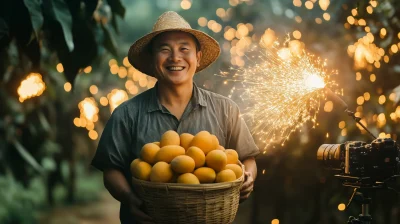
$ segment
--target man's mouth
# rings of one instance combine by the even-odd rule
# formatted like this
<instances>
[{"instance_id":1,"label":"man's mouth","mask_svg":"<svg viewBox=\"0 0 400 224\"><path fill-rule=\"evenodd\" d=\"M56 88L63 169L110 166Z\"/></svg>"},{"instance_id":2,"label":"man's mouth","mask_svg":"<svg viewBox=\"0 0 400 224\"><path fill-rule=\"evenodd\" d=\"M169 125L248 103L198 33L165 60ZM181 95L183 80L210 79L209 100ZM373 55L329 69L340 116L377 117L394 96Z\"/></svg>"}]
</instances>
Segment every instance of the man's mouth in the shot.
<instances>
[{"instance_id":1,"label":"man's mouth","mask_svg":"<svg viewBox=\"0 0 400 224\"><path fill-rule=\"evenodd\" d=\"M178 66L167 66L167 69L170 71L181 71L186 67Z\"/></svg>"}]
</instances>

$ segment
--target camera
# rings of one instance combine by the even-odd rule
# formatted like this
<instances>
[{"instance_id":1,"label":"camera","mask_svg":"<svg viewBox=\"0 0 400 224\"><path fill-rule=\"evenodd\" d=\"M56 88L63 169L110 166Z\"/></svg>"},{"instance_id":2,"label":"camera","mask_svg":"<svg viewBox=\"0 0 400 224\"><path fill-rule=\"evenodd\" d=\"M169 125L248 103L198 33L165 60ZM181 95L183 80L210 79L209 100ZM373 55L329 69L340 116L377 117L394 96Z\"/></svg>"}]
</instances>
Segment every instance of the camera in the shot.
<instances>
[{"instance_id":1,"label":"camera","mask_svg":"<svg viewBox=\"0 0 400 224\"><path fill-rule=\"evenodd\" d=\"M323 167L337 172L339 175L336 176L343 179L348 183L352 185L372 186L384 182L399 173L399 148L394 140L390 138L377 138L369 144L361 141L349 141L342 144L324 144L320 146L317 152L317 160L321 162Z\"/></svg>"}]
</instances>

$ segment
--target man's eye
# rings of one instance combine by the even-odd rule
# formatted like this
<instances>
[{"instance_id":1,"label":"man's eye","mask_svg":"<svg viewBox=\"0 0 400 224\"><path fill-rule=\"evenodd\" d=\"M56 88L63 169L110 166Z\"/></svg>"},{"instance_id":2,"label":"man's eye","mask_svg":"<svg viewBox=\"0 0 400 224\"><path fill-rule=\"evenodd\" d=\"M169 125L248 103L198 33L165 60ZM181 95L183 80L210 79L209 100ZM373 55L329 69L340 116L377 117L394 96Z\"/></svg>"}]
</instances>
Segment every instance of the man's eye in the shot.
<instances>
[{"instance_id":1,"label":"man's eye","mask_svg":"<svg viewBox=\"0 0 400 224\"><path fill-rule=\"evenodd\" d=\"M159 50L162 52L168 52L170 50L166 48L163 48Z\"/></svg>"},{"instance_id":2,"label":"man's eye","mask_svg":"<svg viewBox=\"0 0 400 224\"><path fill-rule=\"evenodd\" d=\"M187 48L182 48L182 50L184 50L185 51L190 49Z\"/></svg>"}]
</instances>

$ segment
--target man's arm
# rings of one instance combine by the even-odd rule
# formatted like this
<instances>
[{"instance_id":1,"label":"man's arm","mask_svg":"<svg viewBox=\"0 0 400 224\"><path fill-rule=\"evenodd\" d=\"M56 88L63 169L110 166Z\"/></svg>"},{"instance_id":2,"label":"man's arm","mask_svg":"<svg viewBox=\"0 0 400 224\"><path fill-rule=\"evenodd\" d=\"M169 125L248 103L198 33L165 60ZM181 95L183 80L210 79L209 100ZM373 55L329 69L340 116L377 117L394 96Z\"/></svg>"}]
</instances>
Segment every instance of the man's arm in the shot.
<instances>
[{"instance_id":1,"label":"man's arm","mask_svg":"<svg viewBox=\"0 0 400 224\"><path fill-rule=\"evenodd\" d=\"M250 157L241 162L244 164L245 168L245 173L244 171L245 179L240 192L240 202L242 202L248 198L253 190L254 184L254 182L257 176L257 168L256 164L255 159L254 157Z\"/></svg>"},{"instance_id":2,"label":"man's arm","mask_svg":"<svg viewBox=\"0 0 400 224\"><path fill-rule=\"evenodd\" d=\"M243 163L245 167L245 171L251 173L254 180L256 179L257 175L257 166L255 160L255 158L254 157L250 157L246 159L241 163Z\"/></svg>"},{"instance_id":3,"label":"man's arm","mask_svg":"<svg viewBox=\"0 0 400 224\"><path fill-rule=\"evenodd\" d=\"M115 199L121 202L121 204L125 204L129 206L131 214L134 216L135 220L140 221L151 221L152 219L140 209L142 202L134 193L131 188L125 177L121 171L117 169L104 169L103 174L104 184L106 188Z\"/></svg>"}]
</instances>

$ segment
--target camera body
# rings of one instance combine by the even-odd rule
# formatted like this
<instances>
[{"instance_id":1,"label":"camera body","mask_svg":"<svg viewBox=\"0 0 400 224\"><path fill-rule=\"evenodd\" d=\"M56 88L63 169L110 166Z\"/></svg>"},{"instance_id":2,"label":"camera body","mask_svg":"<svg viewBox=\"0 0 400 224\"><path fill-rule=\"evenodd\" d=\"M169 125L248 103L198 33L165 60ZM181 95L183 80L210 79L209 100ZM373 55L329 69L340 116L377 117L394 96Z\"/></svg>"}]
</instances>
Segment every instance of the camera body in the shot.
<instances>
[{"instance_id":1,"label":"camera body","mask_svg":"<svg viewBox=\"0 0 400 224\"><path fill-rule=\"evenodd\" d=\"M361 141L349 141L342 144L324 144L320 146L317 152L317 160L321 161L324 167L333 170L338 171L339 174L349 180L353 179L355 183L360 180L366 180L369 184L373 184L377 182L382 182L395 175L399 174L399 149L395 141L390 138L377 138L369 144Z\"/></svg>"}]
</instances>

